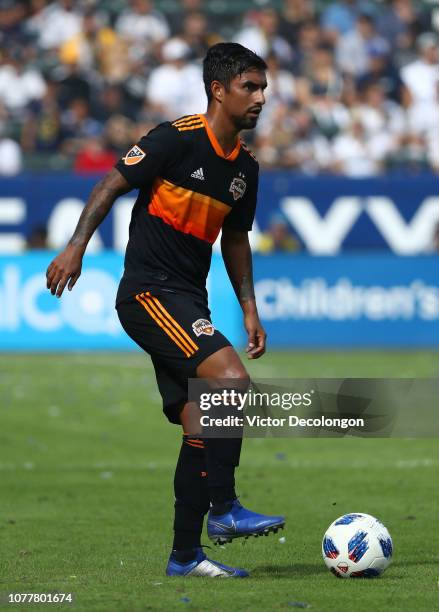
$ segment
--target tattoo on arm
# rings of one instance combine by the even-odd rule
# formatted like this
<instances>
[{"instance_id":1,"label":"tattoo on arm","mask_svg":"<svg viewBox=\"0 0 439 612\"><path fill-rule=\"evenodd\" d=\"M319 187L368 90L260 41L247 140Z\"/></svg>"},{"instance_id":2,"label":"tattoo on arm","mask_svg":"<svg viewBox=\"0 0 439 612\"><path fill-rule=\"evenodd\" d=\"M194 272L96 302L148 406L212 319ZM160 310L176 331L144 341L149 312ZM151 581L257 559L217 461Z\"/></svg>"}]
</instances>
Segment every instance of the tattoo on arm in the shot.
<instances>
[{"instance_id":1,"label":"tattoo on arm","mask_svg":"<svg viewBox=\"0 0 439 612\"><path fill-rule=\"evenodd\" d=\"M81 215L74 233L69 242L70 245L77 246L85 248L94 232L107 215L115 200L118 196L128 192L131 188L119 172L112 170L93 188L88 202Z\"/></svg>"},{"instance_id":2,"label":"tattoo on arm","mask_svg":"<svg viewBox=\"0 0 439 612\"><path fill-rule=\"evenodd\" d=\"M222 249L223 257L229 277L237 297L241 305L247 304L255 300L255 296L253 283L252 262L252 256L247 233L239 232L225 232L223 229Z\"/></svg>"},{"instance_id":3,"label":"tattoo on arm","mask_svg":"<svg viewBox=\"0 0 439 612\"><path fill-rule=\"evenodd\" d=\"M244 302L255 299L254 287L253 286L253 281L250 275L248 273L243 275L239 288L239 298L240 302Z\"/></svg>"}]
</instances>

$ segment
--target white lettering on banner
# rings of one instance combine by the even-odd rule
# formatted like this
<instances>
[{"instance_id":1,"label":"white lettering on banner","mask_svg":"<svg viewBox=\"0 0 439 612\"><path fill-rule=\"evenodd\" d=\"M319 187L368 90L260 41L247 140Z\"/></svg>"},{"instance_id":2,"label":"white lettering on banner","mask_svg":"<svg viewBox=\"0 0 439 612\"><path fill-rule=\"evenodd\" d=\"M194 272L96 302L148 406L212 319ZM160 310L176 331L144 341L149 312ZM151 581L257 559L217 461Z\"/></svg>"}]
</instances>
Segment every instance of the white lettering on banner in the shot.
<instances>
[{"instance_id":1,"label":"white lettering on banner","mask_svg":"<svg viewBox=\"0 0 439 612\"><path fill-rule=\"evenodd\" d=\"M439 197L426 198L417 210L410 222L406 222L390 198L382 197L368 197L367 202L367 212L393 251L401 255L412 255L426 249L431 241L436 226L439 220Z\"/></svg>"},{"instance_id":2,"label":"white lettering on banner","mask_svg":"<svg viewBox=\"0 0 439 612\"><path fill-rule=\"evenodd\" d=\"M19 306L23 318L29 326L43 332L51 332L58 331L62 326L62 322L58 310L43 310L39 308L38 299L42 293L47 293L46 282L46 278L44 274L38 274L33 276L23 284L18 295Z\"/></svg>"},{"instance_id":3,"label":"white lettering on banner","mask_svg":"<svg viewBox=\"0 0 439 612\"><path fill-rule=\"evenodd\" d=\"M427 197L419 206L410 221L406 221L393 200L382 196L371 196L367 197L347 196L336 198L325 214L321 215L312 201L308 198L288 196L280 200L280 207L309 252L315 255L334 255L340 252L344 241L362 215L367 215L391 250L400 255L415 255L425 253L430 246L434 229L439 221L439 197ZM84 206L84 202L76 198L64 198L54 206L48 220L48 243L55 249L62 249L71 237ZM134 198L127 197L118 199L113 208L113 238L111 247L121 252L125 249L128 238L128 230ZM20 198L0 198L0 225L18 225L24 222L26 215L26 201ZM18 253L24 249L26 240L23 232L8 232L1 230L0 235L0 253ZM99 252L103 247L103 242L97 230L89 243L88 253ZM257 251L260 234L256 221L249 236L252 248ZM215 253L220 251L220 240L214 244Z\"/></svg>"},{"instance_id":4,"label":"white lettering on banner","mask_svg":"<svg viewBox=\"0 0 439 612\"><path fill-rule=\"evenodd\" d=\"M295 285L287 278L261 280L256 283L255 290L261 318L269 321L293 319L298 320L322 320L326 319L336 321L357 320L363 317L372 321L380 321L411 320L415 318L430 321L439 320L439 286L426 285L422 280L415 280L408 285L387 287L381 286L368 286L354 285L348 278L340 278L330 287L324 278L315 277L303 280L299 285Z\"/></svg>"},{"instance_id":5,"label":"white lettering on banner","mask_svg":"<svg viewBox=\"0 0 439 612\"><path fill-rule=\"evenodd\" d=\"M0 331L11 332L18 331L22 325L26 325L36 332L49 333L56 332L67 326L85 335L100 334L115 336L122 333L114 306L114 298L117 288L117 283L114 277L108 273L97 269L89 269L83 272L73 292L66 291L61 300L51 297L47 292L45 275L40 273L32 275L23 280L19 266L11 264L5 266L0 277Z\"/></svg>"},{"instance_id":6,"label":"white lettering on banner","mask_svg":"<svg viewBox=\"0 0 439 612\"><path fill-rule=\"evenodd\" d=\"M439 221L439 197L428 197L423 201L410 222L405 221L394 202L387 197L372 196L364 198L352 197L341 197L334 200L323 219L309 199L301 197L286 197L281 200L280 206L309 251L315 255L335 255L341 250L342 244L362 212L366 213L389 246L395 253L403 255L415 255L424 253L429 247L435 226Z\"/></svg>"},{"instance_id":7,"label":"white lettering on banner","mask_svg":"<svg viewBox=\"0 0 439 612\"><path fill-rule=\"evenodd\" d=\"M117 282L112 276L101 270L93 269L85 271L81 276L80 281L72 292L63 297L62 306L62 313L64 321L78 332L89 335L102 334L117 335L121 331L114 305L115 296L117 291Z\"/></svg>"},{"instance_id":8,"label":"white lettering on banner","mask_svg":"<svg viewBox=\"0 0 439 612\"><path fill-rule=\"evenodd\" d=\"M18 225L24 221L26 214L26 203L22 198L4 197L0 199L0 224L13 225ZM2 231L0 234L0 252L5 253L19 253L25 248L25 239L22 234L14 232L6 232Z\"/></svg>"},{"instance_id":9,"label":"white lettering on banner","mask_svg":"<svg viewBox=\"0 0 439 612\"><path fill-rule=\"evenodd\" d=\"M19 269L15 266L6 266L4 269L2 281L0 285L0 328L9 331L13 331L19 328L18 298L20 278Z\"/></svg>"},{"instance_id":10,"label":"white lettering on banner","mask_svg":"<svg viewBox=\"0 0 439 612\"><path fill-rule=\"evenodd\" d=\"M85 205L83 201L76 198L65 198L58 202L52 211L49 218L47 227L48 233L48 242L51 247L57 249L63 249L71 237L75 229L80 216ZM95 231L87 247L87 254L98 252L104 247L98 231Z\"/></svg>"},{"instance_id":11,"label":"white lettering on banner","mask_svg":"<svg viewBox=\"0 0 439 612\"><path fill-rule=\"evenodd\" d=\"M332 255L339 251L343 241L357 220L362 211L361 199L354 197L343 197L337 198L327 212L325 217L321 217L313 204L309 199L301 197L288 197L281 200L281 209L298 232L310 252L317 255Z\"/></svg>"}]
</instances>

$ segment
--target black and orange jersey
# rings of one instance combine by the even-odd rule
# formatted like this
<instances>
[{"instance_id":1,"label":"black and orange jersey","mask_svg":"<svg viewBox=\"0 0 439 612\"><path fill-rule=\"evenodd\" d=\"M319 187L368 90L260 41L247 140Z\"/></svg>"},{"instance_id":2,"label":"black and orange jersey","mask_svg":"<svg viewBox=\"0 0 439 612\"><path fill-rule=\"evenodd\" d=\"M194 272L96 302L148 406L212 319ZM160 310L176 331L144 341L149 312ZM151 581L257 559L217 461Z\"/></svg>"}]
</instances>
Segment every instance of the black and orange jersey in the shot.
<instances>
[{"instance_id":1,"label":"black and orange jersey","mask_svg":"<svg viewBox=\"0 0 439 612\"><path fill-rule=\"evenodd\" d=\"M258 163L246 146L238 139L235 149L226 157L204 115L192 115L170 122L162 123L144 137L117 163L116 168L133 188L138 188L139 192L132 214L125 260L125 271L118 291L117 302L136 294L154 284L206 297L206 280L210 265L213 244L223 226L240 231L249 231L252 226L256 204L258 180Z\"/></svg>"}]
</instances>

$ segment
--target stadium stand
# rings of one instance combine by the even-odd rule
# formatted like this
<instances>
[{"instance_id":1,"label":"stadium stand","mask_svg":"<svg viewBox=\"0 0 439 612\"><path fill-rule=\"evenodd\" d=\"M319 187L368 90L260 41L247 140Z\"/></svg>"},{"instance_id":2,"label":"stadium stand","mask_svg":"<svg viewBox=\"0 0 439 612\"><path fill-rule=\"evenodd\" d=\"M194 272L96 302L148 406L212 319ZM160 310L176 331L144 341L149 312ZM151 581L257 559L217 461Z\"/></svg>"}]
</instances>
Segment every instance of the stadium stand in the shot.
<instances>
[{"instance_id":1,"label":"stadium stand","mask_svg":"<svg viewBox=\"0 0 439 612\"><path fill-rule=\"evenodd\" d=\"M256 131L247 137L263 168L284 168L303 174L334 174L352 176L380 175L386 173L439 173L439 1L389 0L339 0L332 2L305 0L264 1L230 0L129 0L57 0L0 0L0 149L11 162L0 164L0 174L9 175L25 170L71 170L82 173L104 171L136 139L160 121L204 110L205 100L201 85L201 60L208 46L221 40L237 40L264 56L269 64L266 108Z\"/></svg>"}]
</instances>

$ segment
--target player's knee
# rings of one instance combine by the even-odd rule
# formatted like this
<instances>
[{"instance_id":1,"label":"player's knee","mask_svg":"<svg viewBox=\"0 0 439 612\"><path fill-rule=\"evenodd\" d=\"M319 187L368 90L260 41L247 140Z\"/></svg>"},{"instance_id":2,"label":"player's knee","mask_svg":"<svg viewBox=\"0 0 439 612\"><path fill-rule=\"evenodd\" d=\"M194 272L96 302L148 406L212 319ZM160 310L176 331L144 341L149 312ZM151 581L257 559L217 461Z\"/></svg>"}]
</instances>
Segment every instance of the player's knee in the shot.
<instances>
[{"instance_id":1,"label":"player's knee","mask_svg":"<svg viewBox=\"0 0 439 612\"><path fill-rule=\"evenodd\" d=\"M216 378L221 381L222 385L226 384L228 386L243 388L247 387L250 383L250 378L247 372L244 367L240 364L230 364L225 366L217 373Z\"/></svg>"},{"instance_id":2,"label":"player's knee","mask_svg":"<svg viewBox=\"0 0 439 612\"><path fill-rule=\"evenodd\" d=\"M250 383L250 378L248 374L243 366L239 367L233 367L228 370L226 376L223 378L228 378L235 384L240 387L247 387Z\"/></svg>"}]
</instances>

